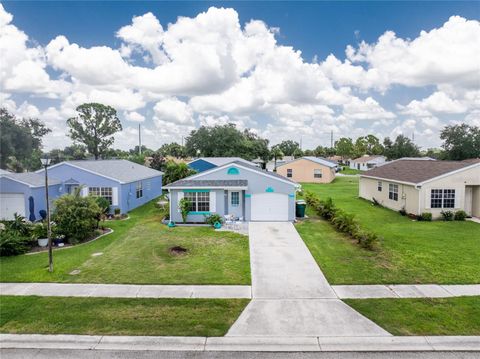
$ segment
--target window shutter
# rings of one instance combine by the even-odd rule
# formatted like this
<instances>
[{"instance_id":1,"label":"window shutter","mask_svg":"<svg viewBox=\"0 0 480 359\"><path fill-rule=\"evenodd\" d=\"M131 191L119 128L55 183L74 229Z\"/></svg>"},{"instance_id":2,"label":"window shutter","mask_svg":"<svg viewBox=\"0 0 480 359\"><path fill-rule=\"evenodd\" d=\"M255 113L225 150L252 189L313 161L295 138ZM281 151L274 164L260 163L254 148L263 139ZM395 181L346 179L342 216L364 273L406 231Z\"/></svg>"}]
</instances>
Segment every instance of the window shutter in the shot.
<instances>
[{"instance_id":1,"label":"window shutter","mask_svg":"<svg viewBox=\"0 0 480 359\"><path fill-rule=\"evenodd\" d=\"M454 196L454 207L455 209L460 208L459 197L460 197L458 192L459 192L457 188L455 188L454 191L455 191L454 194L455 198ZM465 196L465 191L464 194L464 199L466 199Z\"/></svg>"},{"instance_id":2,"label":"window shutter","mask_svg":"<svg viewBox=\"0 0 480 359\"><path fill-rule=\"evenodd\" d=\"M426 209L430 209L431 207L431 189L427 189L425 194L425 207Z\"/></svg>"},{"instance_id":3,"label":"window shutter","mask_svg":"<svg viewBox=\"0 0 480 359\"><path fill-rule=\"evenodd\" d=\"M212 191L208 193L211 195L209 196L210 204L210 212L216 212L216 192Z\"/></svg>"},{"instance_id":4,"label":"window shutter","mask_svg":"<svg viewBox=\"0 0 480 359\"><path fill-rule=\"evenodd\" d=\"M180 191L177 194L177 210L179 214L181 212L179 204L182 198L183 200L184 196L184 192Z\"/></svg>"},{"instance_id":5,"label":"window shutter","mask_svg":"<svg viewBox=\"0 0 480 359\"><path fill-rule=\"evenodd\" d=\"M112 187L112 204L113 206L117 206L118 204L118 187Z\"/></svg>"},{"instance_id":6,"label":"window shutter","mask_svg":"<svg viewBox=\"0 0 480 359\"><path fill-rule=\"evenodd\" d=\"M85 186L83 188L82 186L81 192L81 196L84 197L88 196L89 192L89 187Z\"/></svg>"}]
</instances>

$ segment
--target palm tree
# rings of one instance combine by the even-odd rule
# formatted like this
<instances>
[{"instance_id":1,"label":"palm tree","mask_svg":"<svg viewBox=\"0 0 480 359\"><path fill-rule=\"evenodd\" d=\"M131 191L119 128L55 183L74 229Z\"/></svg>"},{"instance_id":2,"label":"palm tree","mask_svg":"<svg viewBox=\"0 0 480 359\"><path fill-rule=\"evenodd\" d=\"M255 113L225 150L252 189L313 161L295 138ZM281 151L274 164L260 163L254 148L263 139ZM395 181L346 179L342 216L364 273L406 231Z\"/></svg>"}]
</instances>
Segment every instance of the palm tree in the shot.
<instances>
[{"instance_id":1,"label":"palm tree","mask_svg":"<svg viewBox=\"0 0 480 359\"><path fill-rule=\"evenodd\" d=\"M273 157L274 161L274 170L276 173L277 161L278 159L282 159L284 155L280 148L277 146L273 146L271 149L271 157Z\"/></svg>"}]
</instances>

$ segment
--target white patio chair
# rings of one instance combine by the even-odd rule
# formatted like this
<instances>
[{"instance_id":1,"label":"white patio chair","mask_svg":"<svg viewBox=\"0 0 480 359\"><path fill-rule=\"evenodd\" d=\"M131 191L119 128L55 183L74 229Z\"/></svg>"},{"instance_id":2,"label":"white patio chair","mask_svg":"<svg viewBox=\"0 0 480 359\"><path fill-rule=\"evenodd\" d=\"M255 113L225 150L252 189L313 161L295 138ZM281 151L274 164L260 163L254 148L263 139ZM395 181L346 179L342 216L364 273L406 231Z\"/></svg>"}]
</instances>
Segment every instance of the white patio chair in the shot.
<instances>
[{"instance_id":1,"label":"white patio chair","mask_svg":"<svg viewBox=\"0 0 480 359\"><path fill-rule=\"evenodd\" d=\"M233 223L232 216L228 214L226 215L224 215L225 221L225 225L226 229L231 229L233 225Z\"/></svg>"}]
</instances>

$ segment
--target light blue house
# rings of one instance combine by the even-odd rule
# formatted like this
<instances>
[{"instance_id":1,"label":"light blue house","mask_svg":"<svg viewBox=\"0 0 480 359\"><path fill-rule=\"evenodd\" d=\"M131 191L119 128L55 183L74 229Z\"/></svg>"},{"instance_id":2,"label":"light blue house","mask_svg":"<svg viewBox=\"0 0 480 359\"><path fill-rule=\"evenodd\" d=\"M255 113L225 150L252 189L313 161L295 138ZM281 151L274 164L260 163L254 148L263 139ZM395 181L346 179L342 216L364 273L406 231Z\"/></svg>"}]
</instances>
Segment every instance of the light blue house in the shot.
<instances>
[{"instance_id":1,"label":"light blue house","mask_svg":"<svg viewBox=\"0 0 480 359\"><path fill-rule=\"evenodd\" d=\"M162 191L162 172L147 167L136 163L125 160L83 160L79 161L67 161L59 163L49 167L48 172L51 177L60 180L62 183L64 193L71 193L81 185L81 193L85 196L90 194L106 198L111 204L110 210L113 212L115 208L119 208L121 213L125 213L161 195ZM36 173L43 173L42 169Z\"/></svg>"},{"instance_id":2,"label":"light blue house","mask_svg":"<svg viewBox=\"0 0 480 359\"><path fill-rule=\"evenodd\" d=\"M12 173L2 170L0 174L0 219L10 220L14 218L15 212L31 221L41 220L40 211L45 211L46 207L45 182L45 178L42 174L32 173ZM63 194L62 187L62 182L54 178L49 178L49 198L54 199Z\"/></svg>"},{"instance_id":3,"label":"light blue house","mask_svg":"<svg viewBox=\"0 0 480 359\"><path fill-rule=\"evenodd\" d=\"M191 161L187 165L192 169L200 173L201 172L217 167L225 165L225 164L237 161L238 162L242 162L246 164L255 166L256 164L252 162L243 159L239 157L201 157Z\"/></svg>"},{"instance_id":4,"label":"light blue house","mask_svg":"<svg viewBox=\"0 0 480 359\"><path fill-rule=\"evenodd\" d=\"M178 205L181 198L189 198L191 205L190 211L187 218L187 222L204 222L206 216L215 213L222 215L230 215L244 221L293 221L295 217L295 206L296 190L300 187L297 183L275 173L265 171L256 166L249 165L241 161L234 161L172 183L166 186L170 194L170 219L175 222L183 222Z\"/></svg>"}]
</instances>

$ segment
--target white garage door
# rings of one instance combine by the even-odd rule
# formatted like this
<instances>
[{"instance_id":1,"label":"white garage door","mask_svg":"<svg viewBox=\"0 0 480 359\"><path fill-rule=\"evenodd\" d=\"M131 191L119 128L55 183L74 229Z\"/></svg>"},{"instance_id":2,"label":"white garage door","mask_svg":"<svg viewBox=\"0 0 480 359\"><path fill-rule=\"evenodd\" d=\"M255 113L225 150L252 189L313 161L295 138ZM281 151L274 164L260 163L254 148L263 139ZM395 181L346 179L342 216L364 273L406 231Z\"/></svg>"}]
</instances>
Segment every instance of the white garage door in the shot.
<instances>
[{"instance_id":1,"label":"white garage door","mask_svg":"<svg viewBox=\"0 0 480 359\"><path fill-rule=\"evenodd\" d=\"M18 213L20 215L25 216L25 209L24 194L20 193L0 193L0 219L12 220L14 217L14 213Z\"/></svg>"},{"instance_id":2,"label":"white garage door","mask_svg":"<svg viewBox=\"0 0 480 359\"><path fill-rule=\"evenodd\" d=\"M288 221L288 194L272 193L259 193L257 194L252 194L251 201L251 221Z\"/></svg>"}]
</instances>

